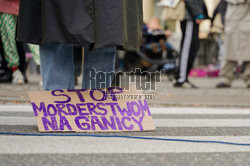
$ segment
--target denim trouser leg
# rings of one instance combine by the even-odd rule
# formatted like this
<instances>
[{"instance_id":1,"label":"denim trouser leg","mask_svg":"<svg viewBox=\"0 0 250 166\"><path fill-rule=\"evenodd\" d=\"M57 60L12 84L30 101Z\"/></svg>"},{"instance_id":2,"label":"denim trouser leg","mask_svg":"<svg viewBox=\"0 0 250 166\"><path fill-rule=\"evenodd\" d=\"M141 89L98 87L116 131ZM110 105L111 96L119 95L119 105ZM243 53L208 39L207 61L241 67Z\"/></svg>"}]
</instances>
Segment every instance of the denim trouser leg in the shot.
<instances>
[{"instance_id":1,"label":"denim trouser leg","mask_svg":"<svg viewBox=\"0 0 250 166\"><path fill-rule=\"evenodd\" d=\"M82 88L86 89L105 88L110 87L112 83L112 81L114 74L108 75L108 77L100 73L109 73L114 72L115 68L116 51L117 51L115 47L100 49L93 51L89 52L89 44L84 45L84 56L83 75ZM99 74L96 73L100 72L99 73Z\"/></svg>"},{"instance_id":2,"label":"denim trouser leg","mask_svg":"<svg viewBox=\"0 0 250 166\"><path fill-rule=\"evenodd\" d=\"M45 44L40 47L41 65L41 70L43 82L43 90L68 89L74 89L74 67L73 52L73 48L71 44L60 44L48 43L50 44ZM85 50L84 61L84 73L82 87L87 89L96 88L101 88L110 87L113 79L107 79L104 77L100 77L94 81L91 79L93 78L91 74L94 74L95 79L96 73L91 72L94 68L96 72L100 71L109 73L114 71L116 52L116 48L114 47L101 49L89 52L89 43L84 46Z\"/></svg>"},{"instance_id":3,"label":"denim trouser leg","mask_svg":"<svg viewBox=\"0 0 250 166\"><path fill-rule=\"evenodd\" d=\"M64 44L48 43L50 44L45 44L40 46L41 66L41 70L43 82L43 89L46 90L67 89L74 89L74 69L73 52L73 48L71 44Z\"/></svg>"}]
</instances>

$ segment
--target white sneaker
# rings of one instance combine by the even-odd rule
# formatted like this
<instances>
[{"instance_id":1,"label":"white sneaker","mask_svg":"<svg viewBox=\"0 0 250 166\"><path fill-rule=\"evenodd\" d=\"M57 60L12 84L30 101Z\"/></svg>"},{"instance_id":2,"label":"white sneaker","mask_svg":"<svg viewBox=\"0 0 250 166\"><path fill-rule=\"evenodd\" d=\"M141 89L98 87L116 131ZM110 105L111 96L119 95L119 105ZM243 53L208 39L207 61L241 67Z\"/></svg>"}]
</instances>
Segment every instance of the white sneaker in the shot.
<instances>
[{"instance_id":1,"label":"white sneaker","mask_svg":"<svg viewBox=\"0 0 250 166\"><path fill-rule=\"evenodd\" d=\"M13 76L12 83L13 84L20 85L24 84L24 78L20 70L17 69L15 72L13 72L12 78Z\"/></svg>"}]
</instances>

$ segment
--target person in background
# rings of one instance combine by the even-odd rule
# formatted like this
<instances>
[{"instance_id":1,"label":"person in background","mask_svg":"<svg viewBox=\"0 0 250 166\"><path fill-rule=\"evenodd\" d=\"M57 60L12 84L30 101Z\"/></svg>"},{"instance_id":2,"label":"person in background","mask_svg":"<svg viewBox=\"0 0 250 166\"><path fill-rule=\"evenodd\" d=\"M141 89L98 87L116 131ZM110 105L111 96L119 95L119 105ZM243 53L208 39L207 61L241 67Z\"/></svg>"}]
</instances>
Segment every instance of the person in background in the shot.
<instances>
[{"instance_id":1,"label":"person in background","mask_svg":"<svg viewBox=\"0 0 250 166\"><path fill-rule=\"evenodd\" d=\"M20 70L18 69L20 62L20 58L19 58L17 46L15 38L16 34L16 29L17 19L19 7L19 0L0 0L0 34L3 46L4 53L5 59L7 63L7 67L12 69L13 75L12 83L15 84L23 84L24 82L24 77Z\"/></svg>"},{"instance_id":2,"label":"person in background","mask_svg":"<svg viewBox=\"0 0 250 166\"><path fill-rule=\"evenodd\" d=\"M217 35L216 40L218 44L219 48L219 54L218 58L219 59L215 58L216 66L215 68L219 69L221 68L220 65L224 58L225 53L224 42L224 35L225 21L225 17L227 9L227 7L228 3L224 0L221 0L215 9L213 13L213 15L211 19L211 24L210 26L212 34L216 34ZM221 17L216 17L219 15ZM216 19L219 18L219 20Z\"/></svg>"},{"instance_id":3,"label":"person in background","mask_svg":"<svg viewBox=\"0 0 250 166\"><path fill-rule=\"evenodd\" d=\"M245 67L243 75L243 78L245 82L247 87L250 88L250 31L250 0L227 0L228 4L228 7L225 19L225 61L220 74L222 80L215 86L218 88L230 88L232 84L234 77L234 69L238 62L244 62Z\"/></svg>"},{"instance_id":4,"label":"person in background","mask_svg":"<svg viewBox=\"0 0 250 166\"><path fill-rule=\"evenodd\" d=\"M185 0L186 8L186 13L185 18L181 23L181 28L183 36L182 38L181 45L181 49L179 65L177 74L176 78L176 82L174 85L174 87L182 88L185 83L189 84L193 88L197 88L196 86L190 83L188 79L188 75L190 71L192 68L199 46L199 25L204 19L208 19L207 9L204 1L202 0Z\"/></svg>"},{"instance_id":5,"label":"person in background","mask_svg":"<svg viewBox=\"0 0 250 166\"><path fill-rule=\"evenodd\" d=\"M157 18L152 18L149 23L144 25L143 33L144 39L143 46L145 47L146 51L146 53L150 58L155 59L166 59L168 56L168 49L172 49L173 48L170 43L167 42L167 39L172 35L171 31L168 30L167 27L163 30L161 30L161 24L159 19Z\"/></svg>"},{"instance_id":6,"label":"person in background","mask_svg":"<svg viewBox=\"0 0 250 166\"><path fill-rule=\"evenodd\" d=\"M147 54L152 56L150 57L154 59L160 58L159 59L168 57L167 56L167 49L165 45L167 37L166 35L166 31L162 31L161 29L160 20L157 18L152 18L148 24L147 25L145 30L144 28L144 36L146 41L145 42L147 50Z\"/></svg>"},{"instance_id":7,"label":"person in background","mask_svg":"<svg viewBox=\"0 0 250 166\"><path fill-rule=\"evenodd\" d=\"M221 0L217 7L215 9L213 13L213 15L211 19L212 25L213 25L214 20L218 13L219 14L221 15L221 20L223 25L225 25L225 17L227 9L227 7L228 3L224 0Z\"/></svg>"},{"instance_id":8,"label":"person in background","mask_svg":"<svg viewBox=\"0 0 250 166\"><path fill-rule=\"evenodd\" d=\"M26 76L26 53L24 47L25 47L23 42L20 42L16 41L16 36L17 26L19 11L19 0L0 0L0 36L2 41L2 45L4 54L4 57L7 63L7 67L11 69L12 71L12 83L15 84L23 84L28 82L28 80ZM33 55L34 59L38 59L39 57L39 49L38 45L28 44L28 46ZM37 64L39 64L39 60L36 60Z\"/></svg>"}]
</instances>

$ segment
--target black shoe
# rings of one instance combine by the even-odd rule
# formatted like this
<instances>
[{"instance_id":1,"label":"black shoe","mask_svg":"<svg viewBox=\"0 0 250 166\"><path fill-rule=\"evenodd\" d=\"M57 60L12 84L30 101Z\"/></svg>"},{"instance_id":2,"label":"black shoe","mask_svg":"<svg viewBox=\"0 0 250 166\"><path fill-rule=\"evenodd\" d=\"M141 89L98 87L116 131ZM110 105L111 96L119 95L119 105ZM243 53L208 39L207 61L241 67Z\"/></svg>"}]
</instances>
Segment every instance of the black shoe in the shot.
<instances>
[{"instance_id":1,"label":"black shoe","mask_svg":"<svg viewBox=\"0 0 250 166\"><path fill-rule=\"evenodd\" d=\"M230 88L232 86L222 82L218 84L217 83L216 88Z\"/></svg>"},{"instance_id":2,"label":"black shoe","mask_svg":"<svg viewBox=\"0 0 250 166\"><path fill-rule=\"evenodd\" d=\"M174 87L178 88L182 88L183 84L183 83L176 82L174 85Z\"/></svg>"}]
</instances>

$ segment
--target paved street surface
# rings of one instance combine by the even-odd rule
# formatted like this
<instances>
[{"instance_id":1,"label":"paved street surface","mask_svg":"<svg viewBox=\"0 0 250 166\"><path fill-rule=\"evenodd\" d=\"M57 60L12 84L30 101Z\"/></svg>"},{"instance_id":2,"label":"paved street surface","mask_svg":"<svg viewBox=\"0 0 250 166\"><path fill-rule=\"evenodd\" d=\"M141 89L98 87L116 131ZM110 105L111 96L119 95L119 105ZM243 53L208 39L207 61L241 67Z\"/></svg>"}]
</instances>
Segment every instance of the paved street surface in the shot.
<instances>
[{"instance_id":1,"label":"paved street surface","mask_svg":"<svg viewBox=\"0 0 250 166\"><path fill-rule=\"evenodd\" d=\"M185 165L204 166L219 166L250 165L250 147L244 146L237 146L217 144L159 141L147 140L139 140L123 138L103 138L81 137L49 137L27 136L0 135L0 166L33 166L54 165L67 166L71 165L88 166L118 165L125 166L129 165L148 166L168 165L181 166ZM173 88L172 83L164 76L161 83L157 85L156 91L150 92L145 92L145 94L153 94L157 98L153 100L148 100L157 130L153 132L143 132L109 133L109 135L141 136L148 137L201 140L226 141L240 143L250 143L250 89L246 89L243 81L239 79L233 83L233 88L229 89L214 89L215 85L220 81L216 78L193 78L190 80L201 88L197 89L179 89ZM0 132L34 133L38 132L27 93L29 91L38 91L42 89L39 83L41 78L38 76L33 76L29 78L30 83L20 86L8 84L0 84ZM81 88L78 84L77 88Z\"/></svg>"},{"instance_id":2,"label":"paved street surface","mask_svg":"<svg viewBox=\"0 0 250 166\"><path fill-rule=\"evenodd\" d=\"M208 166L212 165L225 166L244 165L249 166L250 162L250 147L218 144L195 143L185 142L173 142L150 140L144 140L121 138L104 138L82 137L58 137L18 136L0 135L0 165L17 166L21 165L26 166L61 165L59 166L80 165L102 166L105 165L143 165L148 166L169 165L184 166L182 165ZM224 141L240 143L250 143L250 108L224 108L180 107L151 107L151 111L153 115L154 122L157 128L156 132L143 132L109 133L109 135L120 135L180 139ZM38 133L31 106L28 104L9 104L0 106L0 132L34 133ZM100 133L101 136L106 133Z\"/></svg>"},{"instance_id":3,"label":"paved street surface","mask_svg":"<svg viewBox=\"0 0 250 166\"><path fill-rule=\"evenodd\" d=\"M150 105L155 107L160 106L165 107L163 106L192 107L241 107L250 108L250 88L247 89L244 83L241 79L236 80L233 84L233 88L227 89L215 89L216 84L220 81L218 78L192 78L191 81L195 84L201 88L197 89L183 89L173 88L172 84L166 77L162 77L161 83L156 83L156 91L148 92L144 92L147 94L152 94L156 95L156 100L149 100ZM30 83L25 85L19 86L8 84L0 84L0 104L26 103L29 103L29 99L26 91L36 91L43 90L39 84L41 78L38 76L33 76L29 77ZM77 88L81 88L78 84Z\"/></svg>"}]
</instances>

